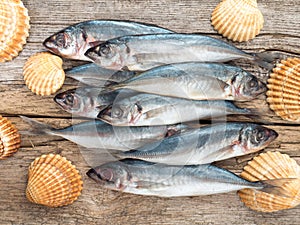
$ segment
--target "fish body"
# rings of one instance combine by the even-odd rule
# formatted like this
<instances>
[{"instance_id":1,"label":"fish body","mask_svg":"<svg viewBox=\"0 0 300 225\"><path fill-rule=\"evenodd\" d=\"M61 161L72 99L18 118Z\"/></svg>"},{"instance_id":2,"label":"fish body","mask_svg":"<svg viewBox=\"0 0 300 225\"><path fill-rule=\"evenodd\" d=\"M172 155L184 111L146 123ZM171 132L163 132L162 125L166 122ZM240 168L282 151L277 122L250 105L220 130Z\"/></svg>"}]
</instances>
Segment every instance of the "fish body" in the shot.
<instances>
[{"instance_id":1,"label":"fish body","mask_svg":"<svg viewBox=\"0 0 300 225\"><path fill-rule=\"evenodd\" d=\"M58 94L54 97L54 101L65 111L77 116L81 116L91 118L97 118L99 113L105 108L112 104L117 96L122 97L126 97L130 95L133 91L128 90L128 91L124 90L116 91L108 91L104 88L94 87L78 87L80 88L71 89L64 92Z\"/></svg>"},{"instance_id":2,"label":"fish body","mask_svg":"<svg viewBox=\"0 0 300 225\"><path fill-rule=\"evenodd\" d=\"M124 81L136 75L136 72L128 71L118 71L110 70L103 68L99 67L98 65L93 63L89 63L89 64L82 65L80 66L74 67L65 71L66 72L66 76L76 80L86 85L100 87L104 87L104 86Z\"/></svg>"},{"instance_id":3,"label":"fish body","mask_svg":"<svg viewBox=\"0 0 300 225\"><path fill-rule=\"evenodd\" d=\"M225 42L208 36L192 34L174 34L160 34L138 35L130 35L109 40L94 47L88 50L85 55L99 65L108 69L138 71L144 71L161 65L186 62L225 62L237 59L246 59L254 61L258 59L258 57L247 53Z\"/></svg>"},{"instance_id":4,"label":"fish body","mask_svg":"<svg viewBox=\"0 0 300 225\"><path fill-rule=\"evenodd\" d=\"M99 113L98 117L106 122L116 126L143 126L158 125L173 124L196 120L220 117L228 115L241 114L252 114L249 110L236 107L232 102L219 100L213 101L200 101L175 98L157 95L143 93L139 93L127 98L116 98L113 104L109 106Z\"/></svg>"},{"instance_id":5,"label":"fish body","mask_svg":"<svg viewBox=\"0 0 300 225\"><path fill-rule=\"evenodd\" d=\"M256 189L273 193L279 189L281 184L282 185L288 181L284 179L278 180L271 180L267 182L263 181L251 182L244 179L234 174L227 170L208 164L203 165L181 166L176 166L161 164L157 164L136 160L127 159L120 161L110 162L89 170L87 175L102 186L109 189L119 191L136 194L164 197L195 196L223 193L240 190L246 188Z\"/></svg>"},{"instance_id":6,"label":"fish body","mask_svg":"<svg viewBox=\"0 0 300 225\"><path fill-rule=\"evenodd\" d=\"M88 61L92 61L84 55L87 50L92 47L109 39L118 37L126 35L143 34L158 33L172 33L172 31L153 25L146 24L128 21L100 20L91 20L72 25L52 35L45 40L43 44L46 48L56 54L66 58L73 59Z\"/></svg>"},{"instance_id":7,"label":"fish body","mask_svg":"<svg viewBox=\"0 0 300 225\"><path fill-rule=\"evenodd\" d=\"M189 63L181 63L162 66L146 71L141 74L116 85L112 85L112 89L116 89L125 88L137 91L168 96L198 100L228 100L243 101L253 99L267 90L266 85L251 74L238 67L214 63L199 63L191 62Z\"/></svg>"},{"instance_id":8,"label":"fish body","mask_svg":"<svg viewBox=\"0 0 300 225\"><path fill-rule=\"evenodd\" d=\"M22 116L22 119L31 125L32 129L28 134L45 134L59 136L71 141L86 148L107 149L124 151L140 147L148 143L153 142L178 133L187 129L187 126L183 125L160 126L150 127L113 127L110 125L99 120L84 122L61 129L55 129L47 125L29 118Z\"/></svg>"},{"instance_id":9,"label":"fish body","mask_svg":"<svg viewBox=\"0 0 300 225\"><path fill-rule=\"evenodd\" d=\"M251 153L261 150L270 144L278 135L274 130L267 128L263 126L251 123L221 123L219 124L211 125L187 131L178 135L166 138L160 142L151 143L138 149L118 154L117 155L122 158L133 158L158 163L165 163L171 165L188 165L205 164Z\"/></svg>"}]
</instances>

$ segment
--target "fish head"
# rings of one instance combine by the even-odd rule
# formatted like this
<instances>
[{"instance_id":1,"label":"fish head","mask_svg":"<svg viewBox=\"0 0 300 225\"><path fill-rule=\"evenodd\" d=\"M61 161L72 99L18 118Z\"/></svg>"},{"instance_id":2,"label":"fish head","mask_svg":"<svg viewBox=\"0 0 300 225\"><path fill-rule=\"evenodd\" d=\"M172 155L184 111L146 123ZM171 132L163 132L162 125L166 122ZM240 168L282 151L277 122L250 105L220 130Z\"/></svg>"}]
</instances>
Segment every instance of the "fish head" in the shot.
<instances>
[{"instance_id":1,"label":"fish head","mask_svg":"<svg viewBox=\"0 0 300 225\"><path fill-rule=\"evenodd\" d=\"M87 172L87 176L94 180L96 182L108 188L115 190L121 190L126 187L130 180L130 175L128 171L122 162L115 162L111 163L107 163L97 167L91 169Z\"/></svg>"},{"instance_id":2,"label":"fish head","mask_svg":"<svg viewBox=\"0 0 300 225\"><path fill-rule=\"evenodd\" d=\"M239 99L239 100L243 100L245 101L250 100L255 98L259 95L266 92L267 88L265 84L257 78L251 74L245 71L243 71L234 76L232 80L233 95Z\"/></svg>"},{"instance_id":3,"label":"fish head","mask_svg":"<svg viewBox=\"0 0 300 225\"><path fill-rule=\"evenodd\" d=\"M81 96L77 93L76 89L72 89L58 94L54 97L54 101L64 110L70 113L74 113L75 114L80 115L84 102Z\"/></svg>"},{"instance_id":4,"label":"fish head","mask_svg":"<svg viewBox=\"0 0 300 225\"><path fill-rule=\"evenodd\" d=\"M90 43L89 42L87 34L82 29L75 27L71 26L47 38L43 43L44 46L53 53L66 58L81 60L88 61L92 61L84 55L85 52L91 47L92 47Z\"/></svg>"},{"instance_id":5,"label":"fish head","mask_svg":"<svg viewBox=\"0 0 300 225\"><path fill-rule=\"evenodd\" d=\"M98 65L107 69L116 70L122 70L123 68L123 58L124 56L121 45L106 42L91 48L85 53L85 56Z\"/></svg>"},{"instance_id":6,"label":"fish head","mask_svg":"<svg viewBox=\"0 0 300 225\"><path fill-rule=\"evenodd\" d=\"M275 131L266 127L260 125L254 124L246 124L242 130L240 134L239 141L241 146L243 146L244 150L248 153L255 152L260 150L266 147L274 140L278 137L278 133Z\"/></svg>"}]
</instances>

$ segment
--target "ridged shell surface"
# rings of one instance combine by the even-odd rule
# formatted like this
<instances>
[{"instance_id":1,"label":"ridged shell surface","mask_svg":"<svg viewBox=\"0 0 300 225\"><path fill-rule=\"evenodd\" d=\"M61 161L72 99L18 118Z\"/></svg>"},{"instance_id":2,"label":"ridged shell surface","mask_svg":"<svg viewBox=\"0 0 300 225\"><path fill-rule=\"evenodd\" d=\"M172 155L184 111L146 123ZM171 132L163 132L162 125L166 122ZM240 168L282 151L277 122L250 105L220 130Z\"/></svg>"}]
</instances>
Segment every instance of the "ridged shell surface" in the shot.
<instances>
[{"instance_id":1,"label":"ridged shell surface","mask_svg":"<svg viewBox=\"0 0 300 225\"><path fill-rule=\"evenodd\" d=\"M53 94L57 92L62 86L64 82L65 78L65 74L62 65L63 62L61 58L57 56L47 52L40 52L42 53L37 53L29 58L25 64L23 68L23 73L25 82L28 88L33 92L39 95L43 95L44 96Z\"/></svg>"},{"instance_id":2,"label":"ridged shell surface","mask_svg":"<svg viewBox=\"0 0 300 225\"><path fill-rule=\"evenodd\" d=\"M43 155L32 162L29 168L28 179L28 183L26 191L26 195L28 199L32 202L39 204L45 205L51 207L57 207L71 204L80 196L82 188L82 182L81 177L77 169L66 158L59 155L49 154L47 155Z\"/></svg>"},{"instance_id":3,"label":"ridged shell surface","mask_svg":"<svg viewBox=\"0 0 300 225\"><path fill-rule=\"evenodd\" d=\"M20 0L2 0L0 3L0 16L1 14L0 23L0 62L10 61L19 54L19 52L23 49L23 45L26 43L26 39L29 35L29 27L30 29L29 21L30 19L28 15L28 11Z\"/></svg>"},{"instance_id":4,"label":"ridged shell surface","mask_svg":"<svg viewBox=\"0 0 300 225\"><path fill-rule=\"evenodd\" d=\"M15 127L8 119L1 116L0 117L0 159L4 159L10 156L16 152L19 149L21 141L20 135L18 131Z\"/></svg>"},{"instance_id":5,"label":"ridged shell surface","mask_svg":"<svg viewBox=\"0 0 300 225\"><path fill-rule=\"evenodd\" d=\"M287 182L283 187L286 195L291 197L284 197L266 193L258 190L250 189L244 189L238 192L238 193L243 203L250 208L257 211L268 212L272 212L292 208L300 204L300 167L295 160L291 158L287 155L279 152L266 152L268 153L263 153L256 157L245 166L244 170L240 176L251 181L265 180L285 178L297 178L290 182Z\"/></svg>"},{"instance_id":6,"label":"ridged shell surface","mask_svg":"<svg viewBox=\"0 0 300 225\"><path fill-rule=\"evenodd\" d=\"M271 109L279 116L283 119L289 121L300 122L300 58L288 58L287 60L283 60L278 64L276 66L271 74L267 85L268 89L267 94L267 101Z\"/></svg>"},{"instance_id":7,"label":"ridged shell surface","mask_svg":"<svg viewBox=\"0 0 300 225\"><path fill-rule=\"evenodd\" d=\"M225 37L231 40L240 42L249 40L254 38L259 33L263 26L264 20L263 16L260 10L258 9L256 0L223 0L215 9L212 14L211 20L215 30L216 30Z\"/></svg>"}]
</instances>

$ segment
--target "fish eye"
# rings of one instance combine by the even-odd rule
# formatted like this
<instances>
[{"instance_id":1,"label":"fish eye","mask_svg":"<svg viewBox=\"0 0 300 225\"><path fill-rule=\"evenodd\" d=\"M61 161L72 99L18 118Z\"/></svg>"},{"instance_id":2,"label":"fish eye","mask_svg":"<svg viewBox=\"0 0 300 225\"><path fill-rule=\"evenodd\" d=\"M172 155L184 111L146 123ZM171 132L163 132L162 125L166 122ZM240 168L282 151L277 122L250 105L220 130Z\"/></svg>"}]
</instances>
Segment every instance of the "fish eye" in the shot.
<instances>
[{"instance_id":1,"label":"fish eye","mask_svg":"<svg viewBox=\"0 0 300 225\"><path fill-rule=\"evenodd\" d=\"M74 95L72 94L68 94L67 96L66 94L65 101L68 105L73 105L74 101Z\"/></svg>"},{"instance_id":2,"label":"fish eye","mask_svg":"<svg viewBox=\"0 0 300 225\"><path fill-rule=\"evenodd\" d=\"M255 131L256 135L256 141L258 142L262 142L260 141L264 140L265 136L265 132L262 130L257 130Z\"/></svg>"},{"instance_id":3,"label":"fish eye","mask_svg":"<svg viewBox=\"0 0 300 225\"><path fill-rule=\"evenodd\" d=\"M64 33L61 33L57 34L55 38L56 42L56 43L59 47L64 48L66 47L66 42Z\"/></svg>"},{"instance_id":4,"label":"fish eye","mask_svg":"<svg viewBox=\"0 0 300 225\"><path fill-rule=\"evenodd\" d=\"M99 53L99 55L107 56L108 55L111 53L111 50L109 46L107 45L103 45L105 46L100 46L98 51Z\"/></svg>"},{"instance_id":5,"label":"fish eye","mask_svg":"<svg viewBox=\"0 0 300 225\"><path fill-rule=\"evenodd\" d=\"M247 85L249 89L253 89L258 87L258 81L255 79L251 79L248 83Z\"/></svg>"},{"instance_id":6,"label":"fish eye","mask_svg":"<svg viewBox=\"0 0 300 225\"><path fill-rule=\"evenodd\" d=\"M112 117L115 118L120 118L123 114L123 110L121 108L117 107L115 107L112 112Z\"/></svg>"},{"instance_id":7,"label":"fish eye","mask_svg":"<svg viewBox=\"0 0 300 225\"><path fill-rule=\"evenodd\" d=\"M112 180L114 176L113 177L113 173L111 169L102 169L104 170L100 171L100 179L108 181L111 181Z\"/></svg>"},{"instance_id":8,"label":"fish eye","mask_svg":"<svg viewBox=\"0 0 300 225\"><path fill-rule=\"evenodd\" d=\"M262 131L258 131L257 136L258 140L262 140L264 137L264 132Z\"/></svg>"}]
</instances>

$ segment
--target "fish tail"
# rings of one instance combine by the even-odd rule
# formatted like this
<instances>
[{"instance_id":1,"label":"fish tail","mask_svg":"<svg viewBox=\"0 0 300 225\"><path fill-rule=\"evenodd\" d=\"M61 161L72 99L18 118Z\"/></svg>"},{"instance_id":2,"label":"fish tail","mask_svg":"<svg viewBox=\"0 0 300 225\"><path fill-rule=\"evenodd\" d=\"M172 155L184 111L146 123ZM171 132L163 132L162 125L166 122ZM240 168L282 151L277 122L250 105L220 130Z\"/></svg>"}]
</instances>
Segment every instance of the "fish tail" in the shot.
<instances>
[{"instance_id":1,"label":"fish tail","mask_svg":"<svg viewBox=\"0 0 300 225\"><path fill-rule=\"evenodd\" d=\"M31 125L31 129L27 131L21 131L22 134L31 135L37 135L52 134L54 130L53 128L48 125L37 121L28 117L24 116L20 116L20 118L24 120L26 122Z\"/></svg>"},{"instance_id":2,"label":"fish tail","mask_svg":"<svg viewBox=\"0 0 300 225\"><path fill-rule=\"evenodd\" d=\"M277 59L279 59L283 58L283 55L280 53L272 52L268 52L264 51L266 52L257 53L253 54L254 58L258 65L266 69L271 70L273 69L275 65L274 64Z\"/></svg>"},{"instance_id":3,"label":"fish tail","mask_svg":"<svg viewBox=\"0 0 300 225\"><path fill-rule=\"evenodd\" d=\"M270 194L281 196L284 197L291 197L292 193L289 193L282 187L286 184L295 180L297 179L295 178L284 178L280 179L275 179L258 181L258 183L262 184L263 186L263 188L259 190Z\"/></svg>"},{"instance_id":4,"label":"fish tail","mask_svg":"<svg viewBox=\"0 0 300 225\"><path fill-rule=\"evenodd\" d=\"M268 117L266 115L270 114L269 113L269 111L264 109L264 107L260 108L251 108L247 109L252 113L250 113L247 115L246 116L250 119L254 121L252 122L261 123L267 125L274 125L275 123L270 121Z\"/></svg>"},{"instance_id":5,"label":"fish tail","mask_svg":"<svg viewBox=\"0 0 300 225\"><path fill-rule=\"evenodd\" d=\"M124 86L123 84L117 83L114 83L107 85L106 88L111 91L122 89Z\"/></svg>"},{"instance_id":6,"label":"fish tail","mask_svg":"<svg viewBox=\"0 0 300 225\"><path fill-rule=\"evenodd\" d=\"M119 160L127 158L127 156L126 152L114 151L116 152L110 152L111 155Z\"/></svg>"}]
</instances>

